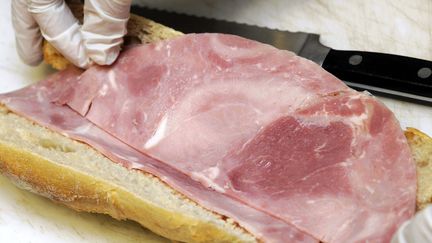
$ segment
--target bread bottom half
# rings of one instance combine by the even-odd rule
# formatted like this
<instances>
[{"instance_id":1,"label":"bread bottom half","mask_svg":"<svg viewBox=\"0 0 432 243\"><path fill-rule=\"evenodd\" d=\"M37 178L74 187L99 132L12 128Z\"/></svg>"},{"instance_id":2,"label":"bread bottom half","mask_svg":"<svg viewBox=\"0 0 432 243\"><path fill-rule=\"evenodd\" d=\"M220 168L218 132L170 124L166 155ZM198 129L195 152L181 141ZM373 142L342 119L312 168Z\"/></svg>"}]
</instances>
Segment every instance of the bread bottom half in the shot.
<instances>
[{"instance_id":1,"label":"bread bottom half","mask_svg":"<svg viewBox=\"0 0 432 243\"><path fill-rule=\"evenodd\" d=\"M153 175L137 170L130 170L110 160L88 145L71 139L41 126L8 110L6 107L0 106L0 172L10 178L17 186L34 192L78 211L90 212L107 214L116 219L130 219L158 234L173 240L188 242L255 242L259 240L232 220L210 211L200 206L173 189ZM418 187L417 194L417 210L422 209L432 202L432 139L425 134L413 128L408 128L405 132L417 166Z\"/></svg>"},{"instance_id":2,"label":"bread bottom half","mask_svg":"<svg viewBox=\"0 0 432 243\"><path fill-rule=\"evenodd\" d=\"M257 242L256 238L230 219L223 217L200 206L173 189L153 175L137 170L130 170L110 160L89 146L66 137L43 127L0 106L0 172L7 176L18 186L49 198L54 201L65 205L75 210L107 214L119 220L128 219L138 222L143 226L158 234L173 240L188 242Z\"/></svg>"}]
</instances>

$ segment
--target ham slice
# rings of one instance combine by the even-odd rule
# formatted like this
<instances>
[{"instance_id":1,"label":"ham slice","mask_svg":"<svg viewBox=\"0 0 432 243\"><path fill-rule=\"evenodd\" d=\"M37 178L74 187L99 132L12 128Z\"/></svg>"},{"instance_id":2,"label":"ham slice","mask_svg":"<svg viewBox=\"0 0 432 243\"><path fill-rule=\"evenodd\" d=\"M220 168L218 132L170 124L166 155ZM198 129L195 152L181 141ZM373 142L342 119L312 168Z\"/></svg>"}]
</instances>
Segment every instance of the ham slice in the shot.
<instances>
[{"instance_id":1,"label":"ham slice","mask_svg":"<svg viewBox=\"0 0 432 243\"><path fill-rule=\"evenodd\" d=\"M93 124L66 106L59 106L50 101L52 97L59 97L61 91L79 77L82 71L75 68L70 68L52 76L45 80L21 90L6 94L0 94L0 102L16 113L28 118L37 123L79 141L85 142L115 162L119 163L128 168L141 170L152 174L202 206L210 210L231 218L259 238L271 242L294 242L317 243L318 241L308 234L299 230L292 225L246 205L222 194L217 193L170 166L134 149Z\"/></svg>"},{"instance_id":2,"label":"ham slice","mask_svg":"<svg viewBox=\"0 0 432 243\"><path fill-rule=\"evenodd\" d=\"M231 35L211 34L185 35L172 40L130 49L124 52L112 67L93 67L82 74L71 69L26 90L3 96L2 100L8 107L45 125L88 143L118 162L153 173L203 206L236 219L246 228L266 241L285 242L320 241L331 242L387 242L401 223L413 215L415 206L416 179L415 169L406 140L395 117L384 105L366 94L354 91L313 63L286 51ZM98 134L104 134L103 142Z\"/></svg>"}]
</instances>

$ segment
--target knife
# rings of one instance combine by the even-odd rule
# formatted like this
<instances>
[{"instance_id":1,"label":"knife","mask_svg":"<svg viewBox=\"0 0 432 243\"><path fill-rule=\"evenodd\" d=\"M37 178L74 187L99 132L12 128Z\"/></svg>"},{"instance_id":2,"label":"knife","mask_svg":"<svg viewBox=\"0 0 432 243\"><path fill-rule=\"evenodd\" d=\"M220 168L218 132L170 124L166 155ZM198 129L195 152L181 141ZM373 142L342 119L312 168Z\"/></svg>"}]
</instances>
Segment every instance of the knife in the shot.
<instances>
[{"instance_id":1,"label":"knife","mask_svg":"<svg viewBox=\"0 0 432 243\"><path fill-rule=\"evenodd\" d=\"M132 6L132 12L155 21L184 33L220 33L233 34L275 46L276 48L289 50L320 65L326 70L343 81L349 86L360 91L366 90L371 93L426 105L432 106L432 62L424 60L396 55L362 51L334 50L319 43L319 35L308 33L283 31L250 25L202 17L193 16L148 8L140 6Z\"/></svg>"}]
</instances>

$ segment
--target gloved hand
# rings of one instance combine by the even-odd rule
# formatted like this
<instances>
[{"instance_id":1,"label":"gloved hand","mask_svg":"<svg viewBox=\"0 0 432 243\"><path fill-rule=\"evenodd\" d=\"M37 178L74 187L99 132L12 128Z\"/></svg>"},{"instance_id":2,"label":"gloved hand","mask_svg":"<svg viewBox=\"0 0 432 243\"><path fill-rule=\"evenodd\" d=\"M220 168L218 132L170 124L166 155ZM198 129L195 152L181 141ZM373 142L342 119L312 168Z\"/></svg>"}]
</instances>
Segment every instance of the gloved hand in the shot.
<instances>
[{"instance_id":1,"label":"gloved hand","mask_svg":"<svg viewBox=\"0 0 432 243\"><path fill-rule=\"evenodd\" d=\"M416 214L414 218L404 223L398 230L393 237L391 243L428 243L432 242L432 206L428 206L428 207L421 211Z\"/></svg>"},{"instance_id":2,"label":"gloved hand","mask_svg":"<svg viewBox=\"0 0 432 243\"><path fill-rule=\"evenodd\" d=\"M68 7L64 0L12 0L12 21L16 36L16 43L18 54L25 63L31 65L36 65L40 63L43 57L42 48L42 36L54 46L61 54L75 65L84 68L89 67L93 62L102 65L109 65L115 61L119 53L123 38L126 33L126 26L130 10L131 0L86 0L84 6L84 24L81 26Z\"/></svg>"}]
</instances>

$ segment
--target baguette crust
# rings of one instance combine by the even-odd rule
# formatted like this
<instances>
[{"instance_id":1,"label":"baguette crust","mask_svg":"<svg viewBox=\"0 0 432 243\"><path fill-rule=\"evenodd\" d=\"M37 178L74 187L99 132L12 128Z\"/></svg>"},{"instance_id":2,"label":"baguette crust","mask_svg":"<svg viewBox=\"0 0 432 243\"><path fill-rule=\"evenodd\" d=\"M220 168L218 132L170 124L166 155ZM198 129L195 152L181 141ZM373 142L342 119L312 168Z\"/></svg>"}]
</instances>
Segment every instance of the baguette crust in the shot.
<instances>
[{"instance_id":1,"label":"baguette crust","mask_svg":"<svg viewBox=\"0 0 432 243\"><path fill-rule=\"evenodd\" d=\"M89 146L72 140L42 127L5 109L0 106L0 141L0 172L11 178L13 182L19 186L25 185L25 188L78 211L92 212L107 214L119 220L130 219L158 234L173 240L188 242L255 242L256 239L233 221L201 207L174 190L154 176L141 171L129 170L111 161ZM53 157L80 156L79 152L85 149L89 153L93 153L97 160L105 160L107 167L114 167L121 170L126 170L132 180L147 180L146 185L139 184L135 190L154 190L157 199L167 201L163 203L154 202L154 198L145 198L137 194L129 188L124 187L111 178L103 178L97 175L89 175L87 171L81 170L78 165L76 167L47 158L47 152ZM50 140L30 139L39 133L44 133ZM115 173L120 178L123 172L113 171L109 173ZM192 208L193 212L185 212L184 207ZM94 170L102 170L95 167L101 164L95 166ZM86 163L90 163L93 161L83 161ZM159 187L165 187L162 191Z\"/></svg>"},{"instance_id":2,"label":"baguette crust","mask_svg":"<svg viewBox=\"0 0 432 243\"><path fill-rule=\"evenodd\" d=\"M418 130L414 128L406 128L405 135L407 139L416 163L417 173L417 192L416 205L418 211L424 208L429 204L432 203L432 138Z\"/></svg>"}]
</instances>

